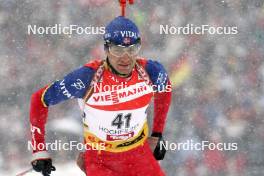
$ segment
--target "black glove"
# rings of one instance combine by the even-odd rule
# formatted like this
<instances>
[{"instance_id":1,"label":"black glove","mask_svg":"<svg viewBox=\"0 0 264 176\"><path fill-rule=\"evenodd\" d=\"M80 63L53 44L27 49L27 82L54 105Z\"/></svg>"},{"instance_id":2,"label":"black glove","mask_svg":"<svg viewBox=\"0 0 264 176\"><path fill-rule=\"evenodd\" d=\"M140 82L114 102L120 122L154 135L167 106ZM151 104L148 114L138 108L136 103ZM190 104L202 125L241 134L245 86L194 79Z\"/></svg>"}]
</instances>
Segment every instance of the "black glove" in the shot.
<instances>
[{"instance_id":1,"label":"black glove","mask_svg":"<svg viewBox=\"0 0 264 176\"><path fill-rule=\"evenodd\" d=\"M38 172L40 172L44 175L42 176L50 176L51 172L51 171L55 171L56 169L52 164L52 160L50 159L43 159L41 160L36 160L31 163L33 167L34 170Z\"/></svg>"},{"instance_id":2,"label":"black glove","mask_svg":"<svg viewBox=\"0 0 264 176\"><path fill-rule=\"evenodd\" d=\"M164 145L161 145L162 143L165 144L165 141L164 141L161 133L152 133L152 135L150 136L154 137L158 137L159 139L157 144L154 150L153 154L156 160L163 160L165 156L166 152L166 149Z\"/></svg>"}]
</instances>

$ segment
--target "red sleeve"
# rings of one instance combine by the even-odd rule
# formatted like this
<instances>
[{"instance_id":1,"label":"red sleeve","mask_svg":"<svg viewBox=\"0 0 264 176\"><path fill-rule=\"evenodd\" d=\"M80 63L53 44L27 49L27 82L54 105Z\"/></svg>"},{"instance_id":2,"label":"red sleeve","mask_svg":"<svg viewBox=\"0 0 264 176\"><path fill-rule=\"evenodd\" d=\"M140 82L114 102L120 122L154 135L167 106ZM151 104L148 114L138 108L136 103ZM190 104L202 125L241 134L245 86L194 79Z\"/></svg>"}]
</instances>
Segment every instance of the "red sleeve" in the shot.
<instances>
[{"instance_id":1,"label":"red sleeve","mask_svg":"<svg viewBox=\"0 0 264 176\"><path fill-rule=\"evenodd\" d=\"M167 115L170 106L171 100L171 85L170 81L168 81L167 88L168 91L160 92L156 92L154 95L154 117L153 128L152 133L162 133L164 129Z\"/></svg>"},{"instance_id":2,"label":"red sleeve","mask_svg":"<svg viewBox=\"0 0 264 176\"><path fill-rule=\"evenodd\" d=\"M47 86L43 88L34 93L31 97L30 112L31 135L32 148L33 152L33 153L41 151L46 151L46 149L47 148L43 147L45 143L45 126L48 115L48 108L42 100L42 95L44 94L47 87Z\"/></svg>"}]
</instances>

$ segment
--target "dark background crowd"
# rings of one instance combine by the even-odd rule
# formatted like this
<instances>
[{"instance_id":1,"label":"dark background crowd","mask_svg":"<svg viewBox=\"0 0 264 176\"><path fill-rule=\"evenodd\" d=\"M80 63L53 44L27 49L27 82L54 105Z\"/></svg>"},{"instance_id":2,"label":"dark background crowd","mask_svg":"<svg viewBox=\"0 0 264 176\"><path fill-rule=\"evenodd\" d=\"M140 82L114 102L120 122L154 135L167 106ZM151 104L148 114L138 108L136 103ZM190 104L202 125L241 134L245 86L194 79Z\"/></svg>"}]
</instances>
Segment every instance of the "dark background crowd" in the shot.
<instances>
[{"instance_id":1,"label":"dark background crowd","mask_svg":"<svg viewBox=\"0 0 264 176\"><path fill-rule=\"evenodd\" d=\"M165 160L160 163L168 176L259 176L264 174L264 83L264 0L169 0L165 1L153 0L136 2L133 6L128 7L127 16L137 24L141 32L142 40L142 46L141 55L147 58L156 60L163 64L167 70L173 83L173 97L164 136L171 143L180 143L189 140L198 143L205 141L216 143L237 143L237 150L168 150ZM26 149L30 138L29 111L30 97L33 92L59 78L94 58L104 58L102 35L76 34L69 35L35 34L28 34L28 25L49 26L56 24L67 26L72 24L80 26L103 26L121 13L117 1L103 0L60 0L56 1L48 0L44 1L36 0L0 0L0 105L1 116L0 127L0 173L12 173L21 169L29 167L31 152ZM63 141L76 140L82 141L81 119L79 110L75 99L50 108L47 130L47 141L58 139ZM218 26L236 26L239 34L206 34L202 35L190 34L160 34L160 25L179 26L185 26L188 24ZM52 151L55 165L66 164L75 160L78 151ZM149 115L149 121L153 120Z\"/></svg>"}]
</instances>

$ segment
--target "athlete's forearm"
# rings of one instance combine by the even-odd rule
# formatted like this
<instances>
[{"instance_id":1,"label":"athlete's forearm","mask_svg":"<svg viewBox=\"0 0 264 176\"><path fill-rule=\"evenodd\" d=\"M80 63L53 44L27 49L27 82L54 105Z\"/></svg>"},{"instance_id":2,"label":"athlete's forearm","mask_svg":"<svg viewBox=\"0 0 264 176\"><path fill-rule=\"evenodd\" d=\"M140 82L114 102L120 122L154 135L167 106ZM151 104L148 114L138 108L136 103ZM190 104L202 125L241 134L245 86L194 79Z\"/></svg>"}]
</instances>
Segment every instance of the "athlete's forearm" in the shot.
<instances>
[{"instance_id":1,"label":"athlete's forearm","mask_svg":"<svg viewBox=\"0 0 264 176\"><path fill-rule=\"evenodd\" d=\"M46 87L44 87L36 92L31 96L30 113L31 134L32 140L32 146L35 147L33 150L34 153L42 150L39 149L41 148L38 148L39 144L41 143L45 144L45 126L48 115L48 108L46 107L44 102L42 102L42 96L46 89Z\"/></svg>"},{"instance_id":2,"label":"athlete's forearm","mask_svg":"<svg viewBox=\"0 0 264 176\"><path fill-rule=\"evenodd\" d=\"M154 133L154 136L159 136L160 133L161 135L164 129L167 116L168 111L170 106L171 100L171 91L166 91L164 92L156 92L154 96L154 117L153 128L152 133ZM168 85L170 85L170 83L168 80Z\"/></svg>"}]
</instances>

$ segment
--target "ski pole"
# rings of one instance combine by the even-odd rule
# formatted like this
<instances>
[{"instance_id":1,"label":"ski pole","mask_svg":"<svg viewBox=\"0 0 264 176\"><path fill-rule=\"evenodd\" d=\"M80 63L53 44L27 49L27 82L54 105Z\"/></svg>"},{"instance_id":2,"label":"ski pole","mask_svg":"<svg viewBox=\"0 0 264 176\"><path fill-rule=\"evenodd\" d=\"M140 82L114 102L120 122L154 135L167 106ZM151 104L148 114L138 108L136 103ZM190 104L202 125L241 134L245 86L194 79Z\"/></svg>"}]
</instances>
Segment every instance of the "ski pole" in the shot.
<instances>
[{"instance_id":1,"label":"ski pole","mask_svg":"<svg viewBox=\"0 0 264 176\"><path fill-rule=\"evenodd\" d=\"M34 168L29 168L31 169L28 169L16 175L17 176L23 176L32 171L33 169Z\"/></svg>"}]
</instances>

